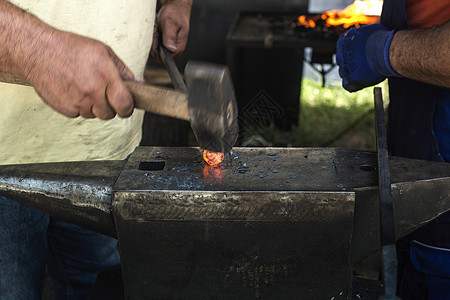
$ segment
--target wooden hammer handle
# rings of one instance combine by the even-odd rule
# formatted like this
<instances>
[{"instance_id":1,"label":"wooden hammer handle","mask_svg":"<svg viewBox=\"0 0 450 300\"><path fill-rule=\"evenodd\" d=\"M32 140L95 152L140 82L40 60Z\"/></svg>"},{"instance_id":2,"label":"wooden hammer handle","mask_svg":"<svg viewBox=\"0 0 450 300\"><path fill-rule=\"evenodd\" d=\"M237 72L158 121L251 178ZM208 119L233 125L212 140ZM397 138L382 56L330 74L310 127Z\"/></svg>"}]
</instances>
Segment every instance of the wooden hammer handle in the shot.
<instances>
[{"instance_id":1,"label":"wooden hammer handle","mask_svg":"<svg viewBox=\"0 0 450 300\"><path fill-rule=\"evenodd\" d=\"M155 114L162 115L188 121L190 120L189 110L188 107L187 94L170 89L136 82L125 81L125 83L133 97L135 107Z\"/></svg>"},{"instance_id":2,"label":"wooden hammer handle","mask_svg":"<svg viewBox=\"0 0 450 300\"><path fill-rule=\"evenodd\" d=\"M135 108L143 109L148 112L175 118L188 121L190 120L187 98L187 94L175 90L131 81L125 81L125 83L133 97ZM0 82L23 85L27 86L31 86L30 82L7 72L0 71Z\"/></svg>"}]
</instances>

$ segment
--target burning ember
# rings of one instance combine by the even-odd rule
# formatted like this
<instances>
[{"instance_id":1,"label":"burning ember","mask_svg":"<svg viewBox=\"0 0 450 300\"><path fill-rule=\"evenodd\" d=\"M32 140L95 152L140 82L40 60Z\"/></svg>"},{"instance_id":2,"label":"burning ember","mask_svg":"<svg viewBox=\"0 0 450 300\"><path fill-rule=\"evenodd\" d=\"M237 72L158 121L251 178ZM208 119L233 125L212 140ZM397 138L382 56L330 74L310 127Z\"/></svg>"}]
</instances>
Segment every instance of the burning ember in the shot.
<instances>
[{"instance_id":1,"label":"burning ember","mask_svg":"<svg viewBox=\"0 0 450 300\"><path fill-rule=\"evenodd\" d=\"M204 150L203 153L203 157L206 162L211 166L213 166L213 167L218 165L223 161L224 157L224 153L218 152L214 152L206 150Z\"/></svg>"},{"instance_id":2,"label":"burning ember","mask_svg":"<svg viewBox=\"0 0 450 300\"><path fill-rule=\"evenodd\" d=\"M353 27L358 28L362 25L370 24L378 22L382 6L382 1L378 0L354 0L356 1L342 10L331 10L319 15L309 16L302 15L297 18L297 23L293 25L308 28L314 28L320 24L321 26L330 27L342 26L344 30Z\"/></svg>"}]
</instances>

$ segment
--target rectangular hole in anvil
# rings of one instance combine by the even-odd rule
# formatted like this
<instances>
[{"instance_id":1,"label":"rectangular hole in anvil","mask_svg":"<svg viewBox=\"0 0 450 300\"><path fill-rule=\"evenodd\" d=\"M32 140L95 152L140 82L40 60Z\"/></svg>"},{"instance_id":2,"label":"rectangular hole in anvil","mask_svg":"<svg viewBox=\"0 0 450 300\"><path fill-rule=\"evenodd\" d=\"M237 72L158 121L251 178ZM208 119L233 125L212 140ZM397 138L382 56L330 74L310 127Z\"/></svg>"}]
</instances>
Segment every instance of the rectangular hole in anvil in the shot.
<instances>
[{"instance_id":1,"label":"rectangular hole in anvil","mask_svg":"<svg viewBox=\"0 0 450 300\"><path fill-rule=\"evenodd\" d=\"M156 171L163 170L165 166L165 161L142 161L144 162L140 162L139 167L138 169L144 171Z\"/></svg>"}]
</instances>

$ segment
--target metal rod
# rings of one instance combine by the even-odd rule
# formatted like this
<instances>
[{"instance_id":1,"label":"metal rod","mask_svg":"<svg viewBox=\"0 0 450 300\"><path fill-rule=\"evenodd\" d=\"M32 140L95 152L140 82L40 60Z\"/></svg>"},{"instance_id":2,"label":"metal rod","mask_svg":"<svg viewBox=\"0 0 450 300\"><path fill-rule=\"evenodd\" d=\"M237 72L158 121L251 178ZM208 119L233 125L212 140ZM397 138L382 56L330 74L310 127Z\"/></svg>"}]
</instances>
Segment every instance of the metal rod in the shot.
<instances>
[{"instance_id":1,"label":"metal rod","mask_svg":"<svg viewBox=\"0 0 450 300\"><path fill-rule=\"evenodd\" d=\"M374 90L374 96L376 127L378 164L378 179L380 206L380 227L381 237L382 259L382 273L384 284L385 294L379 300L387 300L400 299L396 297L397 277L397 260L395 244L395 233L393 207L391 191L391 184L387 143L387 137L381 88L377 87Z\"/></svg>"},{"instance_id":2,"label":"metal rod","mask_svg":"<svg viewBox=\"0 0 450 300\"><path fill-rule=\"evenodd\" d=\"M161 44L160 50L160 54L161 58L165 65L175 89L185 93L187 93L187 88L176 65L174 60L169 51L162 45Z\"/></svg>"}]
</instances>

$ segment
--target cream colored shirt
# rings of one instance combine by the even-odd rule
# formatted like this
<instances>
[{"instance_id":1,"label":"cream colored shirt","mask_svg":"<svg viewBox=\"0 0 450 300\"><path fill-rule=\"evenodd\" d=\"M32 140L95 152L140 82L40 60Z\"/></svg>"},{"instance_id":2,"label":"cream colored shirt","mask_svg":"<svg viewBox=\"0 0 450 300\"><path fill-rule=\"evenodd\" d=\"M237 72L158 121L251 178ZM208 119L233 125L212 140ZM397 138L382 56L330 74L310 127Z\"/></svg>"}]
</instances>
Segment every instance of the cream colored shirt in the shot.
<instances>
[{"instance_id":1,"label":"cream colored shirt","mask_svg":"<svg viewBox=\"0 0 450 300\"><path fill-rule=\"evenodd\" d=\"M33 88L1 83L0 88L0 164L38 163L45 162L123 159L140 143L143 111L135 110L132 117L123 119L119 117L107 121L96 119L85 119L81 117L71 119L59 114L41 100ZM32 13L48 24L60 29L97 39L110 46L134 73L138 77L142 77L152 41L156 4L156 0L13 0L12 3Z\"/></svg>"}]
</instances>

